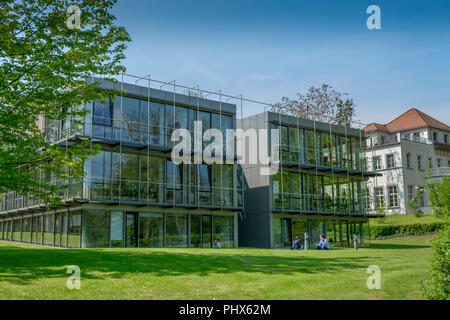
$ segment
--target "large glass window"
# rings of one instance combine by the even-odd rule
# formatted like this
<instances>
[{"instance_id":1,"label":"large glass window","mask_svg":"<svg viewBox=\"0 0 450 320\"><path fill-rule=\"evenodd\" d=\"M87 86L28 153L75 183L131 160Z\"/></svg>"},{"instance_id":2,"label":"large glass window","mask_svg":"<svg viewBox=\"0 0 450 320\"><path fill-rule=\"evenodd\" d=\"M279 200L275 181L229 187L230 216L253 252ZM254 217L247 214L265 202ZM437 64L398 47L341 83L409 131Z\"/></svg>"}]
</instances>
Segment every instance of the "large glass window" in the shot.
<instances>
[{"instance_id":1,"label":"large glass window","mask_svg":"<svg viewBox=\"0 0 450 320\"><path fill-rule=\"evenodd\" d=\"M91 168L90 177L90 200L106 200L111 199L111 152L101 151L96 155L91 158L90 170Z\"/></svg>"},{"instance_id":2,"label":"large glass window","mask_svg":"<svg viewBox=\"0 0 450 320\"><path fill-rule=\"evenodd\" d=\"M301 202L301 184L300 175L299 173L291 172L291 184L290 203L291 209L296 210L300 210L302 209Z\"/></svg>"},{"instance_id":3,"label":"large glass window","mask_svg":"<svg viewBox=\"0 0 450 320\"><path fill-rule=\"evenodd\" d=\"M41 244L42 242L42 228L43 216L41 215L40 214L37 218L36 230L37 240L36 244Z\"/></svg>"},{"instance_id":4,"label":"large glass window","mask_svg":"<svg viewBox=\"0 0 450 320\"><path fill-rule=\"evenodd\" d=\"M134 248L138 247L138 214L136 213L128 212L126 215L126 247L130 248Z\"/></svg>"},{"instance_id":5,"label":"large glass window","mask_svg":"<svg viewBox=\"0 0 450 320\"><path fill-rule=\"evenodd\" d=\"M304 246L305 233L308 232L308 223L307 219L293 219L292 222L292 235L294 240L297 237L299 237L301 247L302 246Z\"/></svg>"},{"instance_id":6,"label":"large glass window","mask_svg":"<svg viewBox=\"0 0 450 320\"><path fill-rule=\"evenodd\" d=\"M137 201L138 199L139 163L139 156L134 154L120 153L121 159L121 179L122 177L120 193L121 200L130 201Z\"/></svg>"},{"instance_id":7,"label":"large glass window","mask_svg":"<svg viewBox=\"0 0 450 320\"><path fill-rule=\"evenodd\" d=\"M141 100L140 103L140 119L139 117L140 123L140 138L139 142L142 143L149 143L149 132L150 130L148 124L149 126L149 112L151 103L147 100Z\"/></svg>"},{"instance_id":8,"label":"large glass window","mask_svg":"<svg viewBox=\"0 0 450 320\"><path fill-rule=\"evenodd\" d=\"M115 248L116 247L124 247L124 219L123 212L118 211L113 211L111 212L110 221L110 239L111 247Z\"/></svg>"},{"instance_id":9,"label":"large glass window","mask_svg":"<svg viewBox=\"0 0 450 320\"><path fill-rule=\"evenodd\" d=\"M60 246L61 244L61 215L60 213L56 213L55 216L55 246Z\"/></svg>"},{"instance_id":10,"label":"large glass window","mask_svg":"<svg viewBox=\"0 0 450 320\"><path fill-rule=\"evenodd\" d=\"M171 140L172 132L174 131L175 127L176 116L175 109L174 105L168 103L165 107L165 123L166 141L167 145L172 146L173 142Z\"/></svg>"},{"instance_id":11,"label":"large glass window","mask_svg":"<svg viewBox=\"0 0 450 320\"><path fill-rule=\"evenodd\" d=\"M336 202L336 185L333 181L333 177L328 176L324 176L324 203L325 211L328 212L334 212L336 209L335 200Z\"/></svg>"},{"instance_id":12,"label":"large glass window","mask_svg":"<svg viewBox=\"0 0 450 320\"><path fill-rule=\"evenodd\" d=\"M166 247L187 247L188 238L187 221L187 214L177 214L167 213L166 216Z\"/></svg>"},{"instance_id":13,"label":"large glass window","mask_svg":"<svg viewBox=\"0 0 450 320\"><path fill-rule=\"evenodd\" d=\"M224 139L224 154L227 154L226 139L226 130L228 129L232 129L234 128L233 121L233 117L231 116L225 115L221 115L221 129ZM232 152L233 152L233 150L229 150Z\"/></svg>"},{"instance_id":14,"label":"large glass window","mask_svg":"<svg viewBox=\"0 0 450 320\"><path fill-rule=\"evenodd\" d=\"M108 99L103 103L100 101L95 101L93 104L93 124L97 125L110 126L112 125L112 113L113 109L111 101Z\"/></svg>"},{"instance_id":15,"label":"large glass window","mask_svg":"<svg viewBox=\"0 0 450 320\"><path fill-rule=\"evenodd\" d=\"M164 243L164 217L162 213L139 213L139 247L163 247Z\"/></svg>"},{"instance_id":16,"label":"large glass window","mask_svg":"<svg viewBox=\"0 0 450 320\"><path fill-rule=\"evenodd\" d=\"M205 131L211 128L211 114L210 112L200 111L199 114L199 121L203 122L202 123L202 136L205 132ZM204 148L211 142L204 141L203 142L203 148Z\"/></svg>"},{"instance_id":17,"label":"large glass window","mask_svg":"<svg viewBox=\"0 0 450 320\"><path fill-rule=\"evenodd\" d=\"M51 245L53 245L54 237L54 214L46 214L44 217L44 244Z\"/></svg>"},{"instance_id":18,"label":"large glass window","mask_svg":"<svg viewBox=\"0 0 450 320\"><path fill-rule=\"evenodd\" d=\"M314 132L310 130L305 130L306 138L307 161L310 164L316 164L316 146Z\"/></svg>"},{"instance_id":19,"label":"large glass window","mask_svg":"<svg viewBox=\"0 0 450 320\"><path fill-rule=\"evenodd\" d=\"M67 242L67 237L68 219L68 215L66 211L65 213L61 213L61 244L59 244L63 247L65 247Z\"/></svg>"},{"instance_id":20,"label":"large glass window","mask_svg":"<svg viewBox=\"0 0 450 320\"><path fill-rule=\"evenodd\" d=\"M150 106L150 114L149 118L150 132L150 144L161 145L165 145L164 136L164 130L165 122L164 118L165 112L165 105L160 103L156 103L152 102Z\"/></svg>"},{"instance_id":21,"label":"large glass window","mask_svg":"<svg viewBox=\"0 0 450 320\"><path fill-rule=\"evenodd\" d=\"M213 235L214 241L213 245L219 243L221 247L226 247L230 248L234 246L234 216L214 216L213 219L214 224Z\"/></svg>"},{"instance_id":22,"label":"large glass window","mask_svg":"<svg viewBox=\"0 0 450 320\"><path fill-rule=\"evenodd\" d=\"M202 165L197 165L198 179L199 203L202 204L211 204L211 167L210 165L200 164ZM220 192L220 187L218 191Z\"/></svg>"},{"instance_id":23,"label":"large glass window","mask_svg":"<svg viewBox=\"0 0 450 320\"><path fill-rule=\"evenodd\" d=\"M233 165L212 165L213 193L213 199L214 205L233 206Z\"/></svg>"},{"instance_id":24,"label":"large glass window","mask_svg":"<svg viewBox=\"0 0 450 320\"><path fill-rule=\"evenodd\" d=\"M25 218L23 219L22 228L22 241L25 242L30 242L31 240L31 218ZM0 228L0 233L1 233L1 229ZM1 237L1 234L0 235Z\"/></svg>"},{"instance_id":25,"label":"large glass window","mask_svg":"<svg viewBox=\"0 0 450 320\"><path fill-rule=\"evenodd\" d=\"M201 215L191 215L190 225L191 247L201 247Z\"/></svg>"},{"instance_id":26,"label":"large glass window","mask_svg":"<svg viewBox=\"0 0 450 320\"><path fill-rule=\"evenodd\" d=\"M202 216L202 247L212 247L212 221L211 223L212 217L210 216Z\"/></svg>"},{"instance_id":27,"label":"large glass window","mask_svg":"<svg viewBox=\"0 0 450 320\"><path fill-rule=\"evenodd\" d=\"M282 161L289 161L289 131L287 127L283 126L280 127L281 143L281 157Z\"/></svg>"},{"instance_id":28,"label":"large glass window","mask_svg":"<svg viewBox=\"0 0 450 320\"><path fill-rule=\"evenodd\" d=\"M274 218L274 242L275 248L290 248L291 246L292 234L292 228L291 219L287 218Z\"/></svg>"},{"instance_id":29,"label":"large glass window","mask_svg":"<svg viewBox=\"0 0 450 320\"><path fill-rule=\"evenodd\" d=\"M122 97L122 135L121 139L126 141L139 142L140 110L140 101L141 100L127 97ZM120 103L120 98L115 101Z\"/></svg>"},{"instance_id":30,"label":"large glass window","mask_svg":"<svg viewBox=\"0 0 450 320\"><path fill-rule=\"evenodd\" d=\"M321 133L322 137L322 165L325 166L331 167L332 159L332 151L331 138L330 134L326 133Z\"/></svg>"},{"instance_id":31,"label":"large glass window","mask_svg":"<svg viewBox=\"0 0 450 320\"><path fill-rule=\"evenodd\" d=\"M16 241L20 241L21 239L21 235L20 237L21 231L21 219L15 219L17 220L13 220L13 235L12 240Z\"/></svg>"},{"instance_id":32,"label":"large glass window","mask_svg":"<svg viewBox=\"0 0 450 320\"><path fill-rule=\"evenodd\" d=\"M68 234L68 246L74 248L79 248L81 244L81 212L79 211L75 211L73 212L69 212Z\"/></svg>"},{"instance_id":33,"label":"large glass window","mask_svg":"<svg viewBox=\"0 0 450 320\"><path fill-rule=\"evenodd\" d=\"M315 246L319 244L321 234L324 234L324 228L323 220L315 219L310 219L309 222L309 242L310 246Z\"/></svg>"},{"instance_id":34,"label":"large glass window","mask_svg":"<svg viewBox=\"0 0 450 320\"><path fill-rule=\"evenodd\" d=\"M164 195L164 191L165 173L164 166L165 158L151 157L149 159L149 170L148 174L149 178L148 192L149 200L150 202L159 203L163 202Z\"/></svg>"},{"instance_id":35,"label":"large glass window","mask_svg":"<svg viewBox=\"0 0 450 320\"><path fill-rule=\"evenodd\" d=\"M109 211L103 210L83 210L82 240L82 248L102 248L109 247L110 241L109 237L110 229L110 216Z\"/></svg>"},{"instance_id":36,"label":"large glass window","mask_svg":"<svg viewBox=\"0 0 450 320\"><path fill-rule=\"evenodd\" d=\"M349 180L345 178L339 178L339 190L340 208L339 212L345 212L343 213L349 212L351 197L351 190Z\"/></svg>"},{"instance_id":37,"label":"large glass window","mask_svg":"<svg viewBox=\"0 0 450 320\"><path fill-rule=\"evenodd\" d=\"M166 163L167 178L166 187L167 191L166 196L166 202L173 202L180 203L182 199L182 183L183 179L182 176L182 172L183 166L176 164L171 161L167 160Z\"/></svg>"}]
</instances>

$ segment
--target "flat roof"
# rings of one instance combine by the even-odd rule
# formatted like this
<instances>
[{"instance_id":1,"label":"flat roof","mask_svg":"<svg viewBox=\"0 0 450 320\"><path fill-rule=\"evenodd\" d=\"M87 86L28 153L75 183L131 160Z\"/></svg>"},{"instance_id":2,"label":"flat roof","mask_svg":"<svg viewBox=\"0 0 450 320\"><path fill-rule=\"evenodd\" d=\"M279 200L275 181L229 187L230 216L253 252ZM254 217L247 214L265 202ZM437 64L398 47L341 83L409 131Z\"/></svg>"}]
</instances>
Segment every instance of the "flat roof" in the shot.
<instances>
[{"instance_id":1,"label":"flat roof","mask_svg":"<svg viewBox=\"0 0 450 320\"><path fill-rule=\"evenodd\" d=\"M198 108L207 111L220 112L232 115L236 115L236 105L234 104L207 99L200 97L187 95L138 85L118 81L117 83L97 77L91 77L89 80L90 83L97 82L99 83L98 89L108 90L110 89L119 90L123 89L125 92L125 96L130 97L134 97L142 99L146 99L150 98L151 101L163 102L167 104L172 104L175 100L175 105L184 106L196 109Z\"/></svg>"}]
</instances>

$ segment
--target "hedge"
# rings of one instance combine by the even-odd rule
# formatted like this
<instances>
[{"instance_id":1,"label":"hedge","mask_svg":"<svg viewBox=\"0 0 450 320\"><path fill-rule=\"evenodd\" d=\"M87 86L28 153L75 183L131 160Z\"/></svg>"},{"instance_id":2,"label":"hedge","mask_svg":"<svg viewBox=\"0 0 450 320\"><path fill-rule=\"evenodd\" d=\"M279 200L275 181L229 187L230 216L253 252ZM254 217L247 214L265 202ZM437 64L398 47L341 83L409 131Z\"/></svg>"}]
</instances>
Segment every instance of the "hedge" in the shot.
<instances>
[{"instance_id":1,"label":"hedge","mask_svg":"<svg viewBox=\"0 0 450 320\"><path fill-rule=\"evenodd\" d=\"M370 226L370 237L373 239L379 239L384 237L399 236L414 236L427 234L431 233L435 233L444 228L449 222L434 222L432 223L414 224L382 225Z\"/></svg>"}]
</instances>

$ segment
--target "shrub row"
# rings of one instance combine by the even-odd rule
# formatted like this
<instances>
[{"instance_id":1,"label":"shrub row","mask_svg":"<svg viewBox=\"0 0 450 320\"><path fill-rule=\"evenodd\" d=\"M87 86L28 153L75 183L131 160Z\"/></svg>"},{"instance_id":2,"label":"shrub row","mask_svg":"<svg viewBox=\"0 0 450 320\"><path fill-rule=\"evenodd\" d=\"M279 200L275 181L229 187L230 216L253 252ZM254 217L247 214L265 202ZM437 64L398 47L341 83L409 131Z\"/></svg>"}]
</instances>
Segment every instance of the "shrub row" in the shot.
<instances>
[{"instance_id":1,"label":"shrub row","mask_svg":"<svg viewBox=\"0 0 450 320\"><path fill-rule=\"evenodd\" d=\"M437 232L445 227L449 223L445 222L432 222L434 223L412 224L386 225L382 225L370 226L370 237L373 239L379 239L384 237L399 236L414 236L428 234Z\"/></svg>"}]
</instances>

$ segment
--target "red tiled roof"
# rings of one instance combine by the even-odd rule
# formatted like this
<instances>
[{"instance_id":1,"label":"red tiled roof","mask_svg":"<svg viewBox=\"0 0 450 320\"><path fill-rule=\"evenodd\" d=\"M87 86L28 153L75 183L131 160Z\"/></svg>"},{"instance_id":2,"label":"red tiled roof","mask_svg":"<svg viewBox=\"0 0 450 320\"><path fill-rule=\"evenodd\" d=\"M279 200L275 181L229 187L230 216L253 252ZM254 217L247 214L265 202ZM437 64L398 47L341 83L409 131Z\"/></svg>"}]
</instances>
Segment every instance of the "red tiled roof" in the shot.
<instances>
[{"instance_id":1,"label":"red tiled roof","mask_svg":"<svg viewBox=\"0 0 450 320\"><path fill-rule=\"evenodd\" d=\"M385 125L380 124L376 123L371 123L362 129L367 132L374 131L383 131L392 133L396 132L416 129L426 127L431 127L436 129L440 129L446 131L450 131L450 126L447 125L441 122L414 108L412 108L392 121Z\"/></svg>"}]
</instances>

